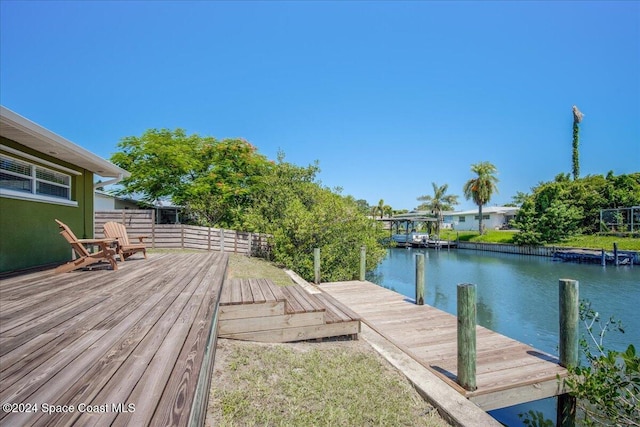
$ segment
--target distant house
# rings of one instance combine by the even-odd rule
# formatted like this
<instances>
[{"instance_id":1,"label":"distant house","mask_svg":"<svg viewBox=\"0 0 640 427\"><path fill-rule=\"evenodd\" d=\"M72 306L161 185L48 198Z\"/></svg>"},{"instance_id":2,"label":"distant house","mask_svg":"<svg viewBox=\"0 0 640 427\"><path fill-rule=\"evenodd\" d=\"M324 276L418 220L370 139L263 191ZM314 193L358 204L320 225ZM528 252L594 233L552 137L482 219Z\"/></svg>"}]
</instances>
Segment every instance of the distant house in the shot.
<instances>
[{"instance_id":1,"label":"distant house","mask_svg":"<svg viewBox=\"0 0 640 427\"><path fill-rule=\"evenodd\" d=\"M94 210L97 211L113 210L128 209L141 209L139 202L135 200L118 197L104 191L99 190L95 190L94 195Z\"/></svg>"},{"instance_id":2,"label":"distant house","mask_svg":"<svg viewBox=\"0 0 640 427\"><path fill-rule=\"evenodd\" d=\"M70 245L61 237L54 219L58 219L68 224L79 238L93 238L94 204L94 187L112 184L128 176L128 172L54 133L0 105L0 228L2 236L0 240L0 273L24 269L42 265L61 263L71 259ZM95 175L110 179L94 185Z\"/></svg>"},{"instance_id":3,"label":"distant house","mask_svg":"<svg viewBox=\"0 0 640 427\"><path fill-rule=\"evenodd\" d=\"M497 229L506 228L509 224L510 220L514 219L519 209L518 207L506 207L486 206L482 208L483 220L484 229ZM443 227L462 231L473 230L478 230L479 222L478 209L455 212L443 212Z\"/></svg>"},{"instance_id":4,"label":"distant house","mask_svg":"<svg viewBox=\"0 0 640 427\"><path fill-rule=\"evenodd\" d=\"M143 201L115 196L111 194L100 190L96 190L94 196L94 206L96 212L118 210L126 210L130 209L141 210L155 210L154 216L156 224L178 224L185 221L184 207L174 205L171 201L159 200L154 205Z\"/></svg>"}]
</instances>

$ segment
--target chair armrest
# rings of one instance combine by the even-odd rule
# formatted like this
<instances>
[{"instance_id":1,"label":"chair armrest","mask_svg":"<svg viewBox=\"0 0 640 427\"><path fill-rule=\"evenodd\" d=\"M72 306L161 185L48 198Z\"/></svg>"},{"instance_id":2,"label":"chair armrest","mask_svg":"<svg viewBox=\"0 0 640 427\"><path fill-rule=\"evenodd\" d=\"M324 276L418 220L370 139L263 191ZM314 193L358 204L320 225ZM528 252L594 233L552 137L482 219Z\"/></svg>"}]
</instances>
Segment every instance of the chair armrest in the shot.
<instances>
[{"instance_id":1,"label":"chair armrest","mask_svg":"<svg viewBox=\"0 0 640 427\"><path fill-rule=\"evenodd\" d=\"M107 243L112 243L116 241L117 241L117 239L109 238L105 238L103 239L78 239L77 241L80 243L94 244Z\"/></svg>"}]
</instances>

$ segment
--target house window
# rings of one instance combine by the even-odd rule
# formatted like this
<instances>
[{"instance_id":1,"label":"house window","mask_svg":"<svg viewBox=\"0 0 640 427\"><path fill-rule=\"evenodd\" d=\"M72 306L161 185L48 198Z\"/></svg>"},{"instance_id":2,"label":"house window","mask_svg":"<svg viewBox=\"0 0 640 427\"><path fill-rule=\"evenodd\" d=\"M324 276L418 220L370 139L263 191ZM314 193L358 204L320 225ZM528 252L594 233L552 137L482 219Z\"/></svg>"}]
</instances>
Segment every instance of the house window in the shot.
<instances>
[{"instance_id":1,"label":"house window","mask_svg":"<svg viewBox=\"0 0 640 427\"><path fill-rule=\"evenodd\" d=\"M21 194L28 198L36 198L44 201L51 200L71 201L71 176L4 155L0 155L0 190L9 190L7 191L2 191L2 195L10 196L18 196Z\"/></svg>"},{"instance_id":2,"label":"house window","mask_svg":"<svg viewBox=\"0 0 640 427\"><path fill-rule=\"evenodd\" d=\"M490 219L490 215L488 214L483 214L482 217L483 220L488 220ZM479 220L479 215L475 215L475 220Z\"/></svg>"},{"instance_id":3,"label":"house window","mask_svg":"<svg viewBox=\"0 0 640 427\"><path fill-rule=\"evenodd\" d=\"M459 218L459 222L465 222L465 218L467 217L464 216L460 216Z\"/></svg>"}]
</instances>

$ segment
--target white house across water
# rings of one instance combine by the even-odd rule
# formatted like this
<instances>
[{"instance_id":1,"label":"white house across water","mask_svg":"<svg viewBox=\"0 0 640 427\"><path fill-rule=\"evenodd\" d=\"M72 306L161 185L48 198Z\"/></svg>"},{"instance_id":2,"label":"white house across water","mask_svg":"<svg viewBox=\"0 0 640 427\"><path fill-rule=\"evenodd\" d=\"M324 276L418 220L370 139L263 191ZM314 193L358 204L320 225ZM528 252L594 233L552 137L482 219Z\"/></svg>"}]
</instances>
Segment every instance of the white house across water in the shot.
<instances>
[{"instance_id":1,"label":"white house across water","mask_svg":"<svg viewBox=\"0 0 640 427\"><path fill-rule=\"evenodd\" d=\"M519 209L518 207L490 206L486 206L482 208L483 222L485 229L504 229L508 227L510 221L514 219ZM456 212L443 212L443 228L447 228L461 231L478 230L479 224L479 218L478 209Z\"/></svg>"}]
</instances>

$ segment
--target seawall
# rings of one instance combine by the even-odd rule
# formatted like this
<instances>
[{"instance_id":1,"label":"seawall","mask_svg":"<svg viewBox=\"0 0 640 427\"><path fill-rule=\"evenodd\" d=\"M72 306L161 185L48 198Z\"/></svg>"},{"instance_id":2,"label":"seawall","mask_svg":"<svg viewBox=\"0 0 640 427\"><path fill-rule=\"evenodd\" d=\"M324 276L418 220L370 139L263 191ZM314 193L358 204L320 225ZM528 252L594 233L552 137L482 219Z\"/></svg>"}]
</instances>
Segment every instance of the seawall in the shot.
<instances>
[{"instance_id":1,"label":"seawall","mask_svg":"<svg viewBox=\"0 0 640 427\"><path fill-rule=\"evenodd\" d=\"M483 251L506 253L537 256L552 257L556 251L583 251L587 249L581 248L550 246L529 246L525 245L521 246L512 244L498 243L470 242L458 241L457 244L458 249L465 249ZM640 256L638 252L628 251L620 251L628 254L630 253L635 254L634 259L634 264L640 264Z\"/></svg>"}]
</instances>

